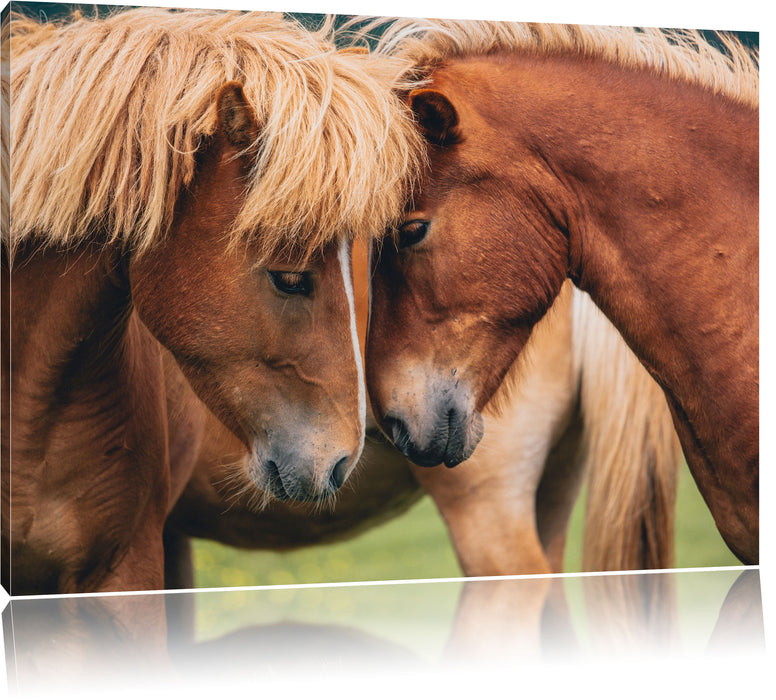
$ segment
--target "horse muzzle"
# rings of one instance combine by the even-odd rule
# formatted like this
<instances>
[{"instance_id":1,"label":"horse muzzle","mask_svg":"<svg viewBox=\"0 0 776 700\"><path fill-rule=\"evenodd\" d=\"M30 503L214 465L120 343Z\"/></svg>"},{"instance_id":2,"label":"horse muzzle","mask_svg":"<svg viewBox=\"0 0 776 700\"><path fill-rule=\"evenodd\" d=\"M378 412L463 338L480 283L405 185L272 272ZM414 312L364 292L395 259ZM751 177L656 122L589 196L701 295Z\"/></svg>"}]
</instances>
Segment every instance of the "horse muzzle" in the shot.
<instances>
[{"instance_id":1,"label":"horse muzzle","mask_svg":"<svg viewBox=\"0 0 776 700\"><path fill-rule=\"evenodd\" d=\"M276 450L269 456L261 456L261 450L254 449L249 466L249 475L257 487L280 501L291 501L312 502L324 500L332 496L343 484L358 459L358 454L341 454L328 459L302 454L293 449L283 452Z\"/></svg>"},{"instance_id":2,"label":"horse muzzle","mask_svg":"<svg viewBox=\"0 0 776 700\"><path fill-rule=\"evenodd\" d=\"M410 417L410 412L395 408L390 409L382 421L383 429L398 449L414 463L420 466L427 467L435 466L443 463L449 468L456 466L470 457L482 437L484 429L482 416L471 408L467 396L443 390L422 415L414 419Z\"/></svg>"}]
</instances>

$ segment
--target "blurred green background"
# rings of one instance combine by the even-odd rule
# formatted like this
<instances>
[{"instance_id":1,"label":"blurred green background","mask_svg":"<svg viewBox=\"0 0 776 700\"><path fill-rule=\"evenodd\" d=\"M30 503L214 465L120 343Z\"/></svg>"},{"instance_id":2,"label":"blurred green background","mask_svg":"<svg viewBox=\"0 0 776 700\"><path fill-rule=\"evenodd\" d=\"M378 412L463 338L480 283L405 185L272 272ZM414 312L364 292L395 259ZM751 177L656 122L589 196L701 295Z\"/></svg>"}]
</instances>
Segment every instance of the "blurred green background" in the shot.
<instances>
[{"instance_id":1,"label":"blurred green background","mask_svg":"<svg viewBox=\"0 0 776 700\"><path fill-rule=\"evenodd\" d=\"M252 551L239 550L202 540L195 540L193 550L196 588L270 585L447 578L462 576L443 522L430 498L426 496L403 515L347 541L334 544L308 547L290 552ZM741 565L723 542L687 468L683 464L679 480L676 521L676 568L691 568ZM580 570L585 494L583 490L573 514L565 559L565 570L572 573Z\"/></svg>"}]
</instances>

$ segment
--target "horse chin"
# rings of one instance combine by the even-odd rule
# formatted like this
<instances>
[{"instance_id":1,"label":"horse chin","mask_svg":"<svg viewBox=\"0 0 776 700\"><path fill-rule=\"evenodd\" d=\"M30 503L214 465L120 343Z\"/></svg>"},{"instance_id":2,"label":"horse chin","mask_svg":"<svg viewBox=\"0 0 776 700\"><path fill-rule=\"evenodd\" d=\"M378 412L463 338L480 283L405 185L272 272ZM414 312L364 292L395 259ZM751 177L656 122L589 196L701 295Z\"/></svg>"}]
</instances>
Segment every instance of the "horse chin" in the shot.
<instances>
[{"instance_id":1,"label":"horse chin","mask_svg":"<svg viewBox=\"0 0 776 700\"><path fill-rule=\"evenodd\" d=\"M431 467L443 464L450 469L469 459L482 438L484 431L484 423L481 414L476 411L462 411L447 405L435 407L434 414L424 430L396 413L389 413L383 420L384 429L395 445L409 460L421 467Z\"/></svg>"},{"instance_id":2,"label":"horse chin","mask_svg":"<svg viewBox=\"0 0 776 700\"><path fill-rule=\"evenodd\" d=\"M470 458L483 436L484 432L484 422L482 416L479 412L475 412L470 415L466 425L465 433L460 442L460 449L456 452L451 451L446 456L444 463L446 467L450 468L454 467Z\"/></svg>"}]
</instances>

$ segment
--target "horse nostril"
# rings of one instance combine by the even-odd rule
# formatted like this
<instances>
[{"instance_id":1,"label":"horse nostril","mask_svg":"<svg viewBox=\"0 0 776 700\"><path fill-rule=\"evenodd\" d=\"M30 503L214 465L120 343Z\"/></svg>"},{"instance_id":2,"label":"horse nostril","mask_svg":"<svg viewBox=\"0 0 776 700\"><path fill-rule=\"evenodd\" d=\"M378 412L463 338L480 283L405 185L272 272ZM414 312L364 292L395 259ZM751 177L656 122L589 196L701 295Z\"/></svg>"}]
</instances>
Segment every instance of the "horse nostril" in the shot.
<instances>
[{"instance_id":1,"label":"horse nostril","mask_svg":"<svg viewBox=\"0 0 776 700\"><path fill-rule=\"evenodd\" d=\"M446 412L447 428L447 443L444 450L444 464L449 468L454 467L469 458L482 437L483 433L483 420L479 413L468 414L453 406Z\"/></svg>"},{"instance_id":2,"label":"horse nostril","mask_svg":"<svg viewBox=\"0 0 776 700\"><path fill-rule=\"evenodd\" d=\"M290 497L284 485L280 473L279 465L274 460L267 460L265 463L265 467L269 484L270 491L273 492L277 496L287 500Z\"/></svg>"},{"instance_id":3,"label":"horse nostril","mask_svg":"<svg viewBox=\"0 0 776 700\"><path fill-rule=\"evenodd\" d=\"M338 461L332 470L330 477L330 484L333 490L339 489L343 484L347 476L349 457L345 456Z\"/></svg>"},{"instance_id":4,"label":"horse nostril","mask_svg":"<svg viewBox=\"0 0 776 700\"><path fill-rule=\"evenodd\" d=\"M409 431L403 420L395 416L386 416L383 421L384 427L386 433L397 448L406 455L410 445Z\"/></svg>"}]
</instances>

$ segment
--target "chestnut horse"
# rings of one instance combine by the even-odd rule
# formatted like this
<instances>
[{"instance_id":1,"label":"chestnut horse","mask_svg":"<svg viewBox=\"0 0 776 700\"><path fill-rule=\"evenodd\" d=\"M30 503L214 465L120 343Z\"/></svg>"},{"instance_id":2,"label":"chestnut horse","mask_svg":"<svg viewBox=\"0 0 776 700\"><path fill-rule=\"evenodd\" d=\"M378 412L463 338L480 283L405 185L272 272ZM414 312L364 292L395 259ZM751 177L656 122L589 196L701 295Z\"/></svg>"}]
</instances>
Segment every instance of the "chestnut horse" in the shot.
<instances>
[{"instance_id":1,"label":"chestnut horse","mask_svg":"<svg viewBox=\"0 0 776 700\"><path fill-rule=\"evenodd\" d=\"M460 566L466 576L537 574L562 571L568 522L583 479L588 484L582 565L586 571L665 568L673 566L673 530L679 448L664 396L610 324L584 294L567 286L532 336L527 350L510 370L509 391L495 398L485 411L488 428L481 447L455 470L418 468L386 440L369 414L365 446L359 465L331 508L276 501L259 510L259 496L245 477L245 448L213 417L191 478L169 518L166 527L167 588L190 588L195 585L187 538L206 538L244 549L290 549L349 538L403 513L427 491L445 520ZM354 247L355 296L360 340L365 338L368 306L368 265L363 245Z\"/></svg>"},{"instance_id":2,"label":"chestnut horse","mask_svg":"<svg viewBox=\"0 0 776 700\"><path fill-rule=\"evenodd\" d=\"M388 90L389 75L361 51L336 52L328 25L315 34L278 15L137 9L98 19L77 18L55 26L15 16L11 24L11 229L3 233L3 316L10 319L11 340L3 334L3 393L12 399L3 403L2 531L4 585L14 594L163 589L163 521L189 478L210 421L218 420L247 454L245 478L268 498L314 500L330 497L342 484L359 458L364 439L366 401L356 329L351 264L352 240L372 238L397 219L416 164L415 133L404 108Z\"/></svg>"},{"instance_id":3,"label":"chestnut horse","mask_svg":"<svg viewBox=\"0 0 776 700\"><path fill-rule=\"evenodd\" d=\"M551 25L399 20L387 29L378 52L408 60L407 81L400 86L428 143L429 168L397 234L374 258L371 319L367 347L367 384L375 416L400 449L418 464L454 466L471 456L483 434L483 411L567 279L586 292L617 329L665 393L688 465L726 543L741 562L757 563L759 550L758 341L758 60L731 38L721 37L725 50L715 49L697 33Z\"/></svg>"}]
</instances>

